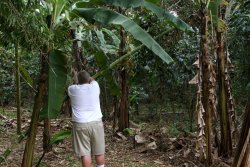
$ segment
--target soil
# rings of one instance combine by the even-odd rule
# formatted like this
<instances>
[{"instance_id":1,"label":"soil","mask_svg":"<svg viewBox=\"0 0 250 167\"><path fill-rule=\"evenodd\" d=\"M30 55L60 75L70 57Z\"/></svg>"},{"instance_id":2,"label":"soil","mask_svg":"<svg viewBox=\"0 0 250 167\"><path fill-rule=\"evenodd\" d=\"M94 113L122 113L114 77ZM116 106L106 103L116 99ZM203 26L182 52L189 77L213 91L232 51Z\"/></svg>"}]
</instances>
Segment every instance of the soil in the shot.
<instances>
[{"instance_id":1,"label":"soil","mask_svg":"<svg viewBox=\"0 0 250 167\"><path fill-rule=\"evenodd\" d=\"M160 127L151 123L144 123L142 128L137 127L131 128L133 133L129 135L124 135L120 133L113 133L111 122L104 122L105 127L106 141L106 166L109 167L197 167L204 166L204 163L201 162L199 156L195 150L196 138L194 134L189 134L185 133L181 134L176 137L173 137L166 133L166 127ZM0 165L4 167L17 167L21 166L22 156L25 145L25 139L20 143L17 142L16 127L16 120L5 115L0 114L0 155L2 155L7 148L11 148L12 152ZM54 146L50 153L46 153L40 164L41 167L56 167L60 166L69 167L80 167L81 165L79 160L72 151L71 138L67 138L60 143ZM38 128L34 153L34 167L43 154L42 141L42 121ZM71 125L70 119L63 119L52 120L52 128L54 133L60 130L66 130L70 129ZM226 161L214 156L214 166L221 166L229 167L231 160ZM145 139L143 143L137 143L135 139L135 134L141 134ZM22 131L25 131L28 127L30 121L27 119L23 119L22 126ZM15 112L10 110L4 112ZM23 116L23 118L28 118L28 116Z\"/></svg>"}]
</instances>

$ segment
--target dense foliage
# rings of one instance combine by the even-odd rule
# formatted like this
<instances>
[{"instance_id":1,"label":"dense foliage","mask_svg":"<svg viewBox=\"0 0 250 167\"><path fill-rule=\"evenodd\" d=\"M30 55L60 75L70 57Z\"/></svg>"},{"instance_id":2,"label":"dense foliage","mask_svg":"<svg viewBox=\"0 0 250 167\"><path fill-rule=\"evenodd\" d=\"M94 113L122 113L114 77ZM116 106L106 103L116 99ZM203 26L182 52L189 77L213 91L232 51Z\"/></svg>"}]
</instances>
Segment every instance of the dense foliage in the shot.
<instances>
[{"instance_id":1,"label":"dense foliage","mask_svg":"<svg viewBox=\"0 0 250 167\"><path fill-rule=\"evenodd\" d=\"M241 103L243 99L243 105L246 101L242 98L240 97L246 97L246 89L247 85L250 81L249 79L250 77L250 16L249 18L250 12L250 1L243 1L236 4L235 5L235 9L229 21L229 31L228 35L229 41L229 47L230 57L232 57L234 67L233 78L233 84L235 95L238 100L237 102ZM238 4L239 5L239 9L237 9Z\"/></svg>"}]
</instances>

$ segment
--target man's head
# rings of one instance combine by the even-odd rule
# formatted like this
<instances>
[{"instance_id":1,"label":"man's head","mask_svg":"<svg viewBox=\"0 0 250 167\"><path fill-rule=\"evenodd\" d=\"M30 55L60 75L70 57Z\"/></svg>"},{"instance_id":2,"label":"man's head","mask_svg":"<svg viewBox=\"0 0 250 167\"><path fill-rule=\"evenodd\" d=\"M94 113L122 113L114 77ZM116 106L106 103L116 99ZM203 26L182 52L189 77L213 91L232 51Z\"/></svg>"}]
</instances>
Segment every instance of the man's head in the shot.
<instances>
[{"instance_id":1,"label":"man's head","mask_svg":"<svg viewBox=\"0 0 250 167\"><path fill-rule=\"evenodd\" d=\"M83 84L88 83L90 79L90 74L86 71L85 70L78 72L77 76L79 85L80 84Z\"/></svg>"}]
</instances>

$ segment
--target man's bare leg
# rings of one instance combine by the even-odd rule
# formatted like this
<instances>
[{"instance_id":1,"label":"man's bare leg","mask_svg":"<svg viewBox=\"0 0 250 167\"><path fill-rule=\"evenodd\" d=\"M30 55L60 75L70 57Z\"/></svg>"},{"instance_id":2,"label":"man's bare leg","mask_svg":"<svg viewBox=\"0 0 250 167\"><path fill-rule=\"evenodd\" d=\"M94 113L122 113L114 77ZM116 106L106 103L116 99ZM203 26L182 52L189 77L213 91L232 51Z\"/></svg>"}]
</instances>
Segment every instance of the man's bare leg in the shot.
<instances>
[{"instance_id":1,"label":"man's bare leg","mask_svg":"<svg viewBox=\"0 0 250 167\"><path fill-rule=\"evenodd\" d=\"M97 166L102 166L103 165L104 167L105 161L104 155L95 155L96 162Z\"/></svg>"},{"instance_id":2,"label":"man's bare leg","mask_svg":"<svg viewBox=\"0 0 250 167\"><path fill-rule=\"evenodd\" d=\"M91 167L91 156L81 156L82 166L85 167Z\"/></svg>"}]
</instances>

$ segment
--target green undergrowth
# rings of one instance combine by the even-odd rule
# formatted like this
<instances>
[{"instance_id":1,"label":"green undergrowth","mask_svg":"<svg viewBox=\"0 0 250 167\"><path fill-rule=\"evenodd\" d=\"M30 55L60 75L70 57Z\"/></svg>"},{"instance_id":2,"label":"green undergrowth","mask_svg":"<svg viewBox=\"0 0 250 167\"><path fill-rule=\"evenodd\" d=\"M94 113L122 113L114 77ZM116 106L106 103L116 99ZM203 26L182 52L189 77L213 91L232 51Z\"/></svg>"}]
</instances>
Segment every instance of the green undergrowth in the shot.
<instances>
[{"instance_id":1,"label":"green undergrowth","mask_svg":"<svg viewBox=\"0 0 250 167\"><path fill-rule=\"evenodd\" d=\"M16 111L14 110L10 110L2 108L0 108L0 115L4 116L10 119L16 118Z\"/></svg>"}]
</instances>

